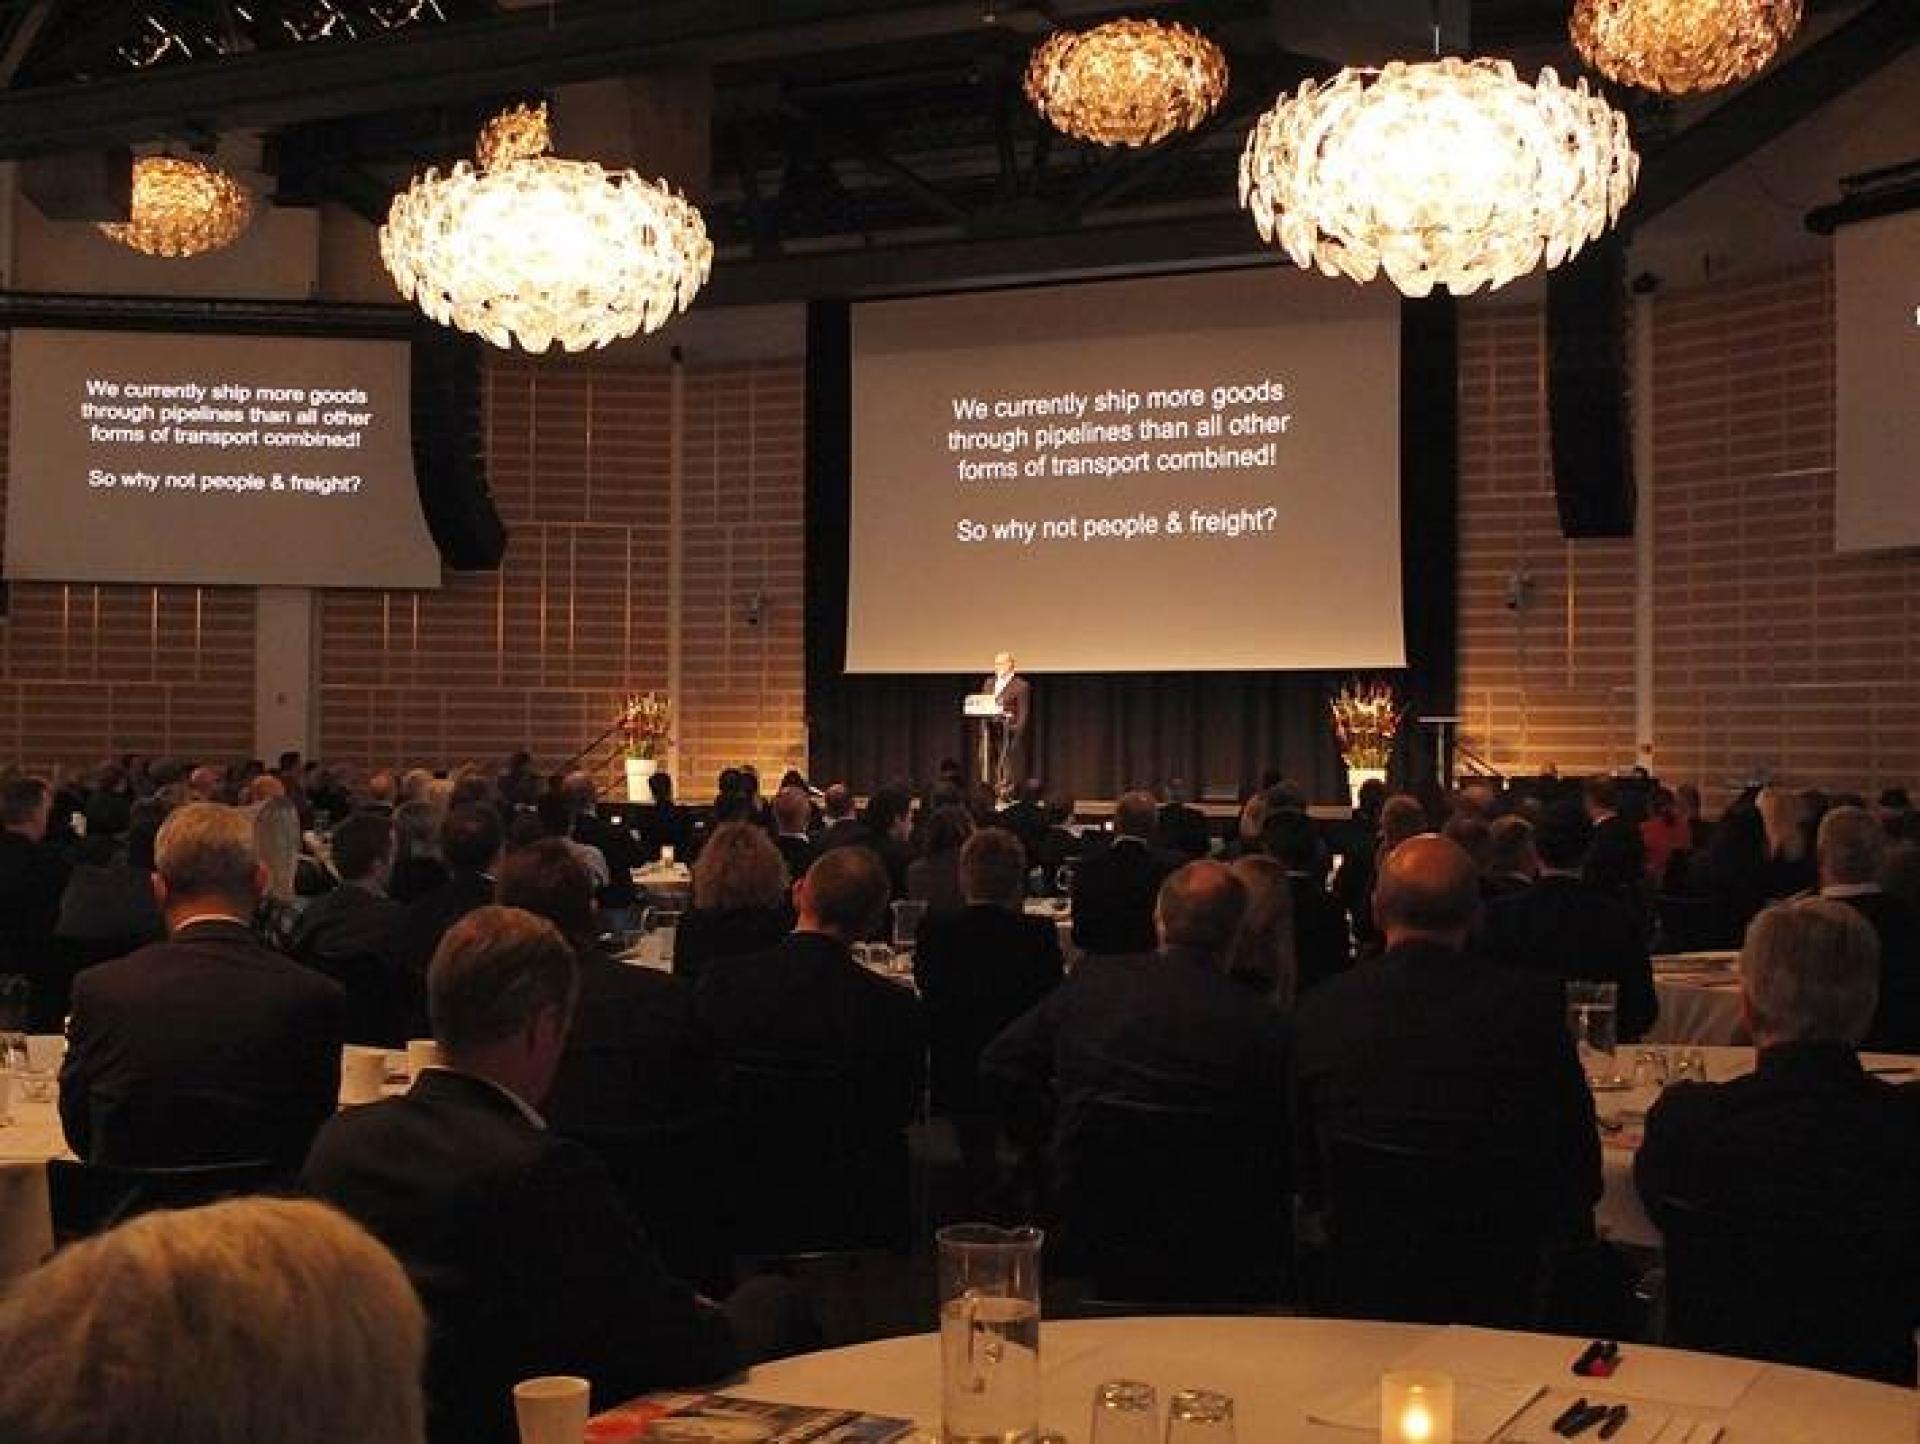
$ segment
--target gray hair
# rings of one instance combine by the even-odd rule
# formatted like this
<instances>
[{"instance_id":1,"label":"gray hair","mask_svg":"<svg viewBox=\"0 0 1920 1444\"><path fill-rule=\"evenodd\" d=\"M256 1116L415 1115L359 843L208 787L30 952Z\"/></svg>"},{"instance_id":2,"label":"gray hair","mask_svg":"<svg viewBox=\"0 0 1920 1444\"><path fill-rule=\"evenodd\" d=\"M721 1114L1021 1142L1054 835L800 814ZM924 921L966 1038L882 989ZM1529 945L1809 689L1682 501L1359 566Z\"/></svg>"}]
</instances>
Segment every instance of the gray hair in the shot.
<instances>
[{"instance_id":1,"label":"gray hair","mask_svg":"<svg viewBox=\"0 0 1920 1444\"><path fill-rule=\"evenodd\" d=\"M1846 804L1829 810L1821 820L1817 834L1817 856L1823 881L1838 884L1860 884L1878 882L1886 850L1886 833L1879 821L1863 808Z\"/></svg>"},{"instance_id":2,"label":"gray hair","mask_svg":"<svg viewBox=\"0 0 1920 1444\"><path fill-rule=\"evenodd\" d=\"M0 1437L12 1444L72 1444L163 1436L173 1444L420 1444L424 1437L421 1374L427 1333L423 1311L399 1263L362 1228L331 1208L312 1201L246 1199L176 1212L153 1213L63 1251L0 1299Z\"/></svg>"},{"instance_id":3,"label":"gray hair","mask_svg":"<svg viewBox=\"0 0 1920 1444\"><path fill-rule=\"evenodd\" d=\"M191 802L174 809L161 826L155 842L155 869L173 896L216 896L250 904L256 896L256 870L259 861L254 820L245 810L211 802Z\"/></svg>"},{"instance_id":4,"label":"gray hair","mask_svg":"<svg viewBox=\"0 0 1920 1444\"><path fill-rule=\"evenodd\" d=\"M1739 964L1752 1028L1757 1042L1858 1042L1870 1024L1878 1000L1879 942L1872 928L1857 911L1845 903L1817 898L1773 905L1756 916L1747 929Z\"/></svg>"},{"instance_id":5,"label":"gray hair","mask_svg":"<svg viewBox=\"0 0 1920 1444\"><path fill-rule=\"evenodd\" d=\"M269 870L268 892L275 897L290 902L295 899L298 862L302 841L302 831L297 808L283 795L254 805L253 812L255 844L259 860Z\"/></svg>"}]
</instances>

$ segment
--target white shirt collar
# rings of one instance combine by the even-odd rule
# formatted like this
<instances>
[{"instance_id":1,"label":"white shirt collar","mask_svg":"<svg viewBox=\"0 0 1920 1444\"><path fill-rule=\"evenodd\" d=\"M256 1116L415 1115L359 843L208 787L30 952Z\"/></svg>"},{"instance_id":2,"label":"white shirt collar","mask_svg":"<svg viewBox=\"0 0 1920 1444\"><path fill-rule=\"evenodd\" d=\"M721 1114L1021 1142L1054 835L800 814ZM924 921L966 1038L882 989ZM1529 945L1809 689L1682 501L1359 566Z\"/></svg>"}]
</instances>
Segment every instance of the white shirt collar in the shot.
<instances>
[{"instance_id":1,"label":"white shirt collar","mask_svg":"<svg viewBox=\"0 0 1920 1444\"><path fill-rule=\"evenodd\" d=\"M250 926L249 921L245 918L224 912L209 911L190 914L171 926L170 935L177 935L189 928L208 923L220 922L245 928Z\"/></svg>"},{"instance_id":2,"label":"white shirt collar","mask_svg":"<svg viewBox=\"0 0 1920 1444\"><path fill-rule=\"evenodd\" d=\"M1880 894L1884 890L1879 883L1830 884L1821 887L1819 894L1822 898L1839 899Z\"/></svg>"}]
</instances>

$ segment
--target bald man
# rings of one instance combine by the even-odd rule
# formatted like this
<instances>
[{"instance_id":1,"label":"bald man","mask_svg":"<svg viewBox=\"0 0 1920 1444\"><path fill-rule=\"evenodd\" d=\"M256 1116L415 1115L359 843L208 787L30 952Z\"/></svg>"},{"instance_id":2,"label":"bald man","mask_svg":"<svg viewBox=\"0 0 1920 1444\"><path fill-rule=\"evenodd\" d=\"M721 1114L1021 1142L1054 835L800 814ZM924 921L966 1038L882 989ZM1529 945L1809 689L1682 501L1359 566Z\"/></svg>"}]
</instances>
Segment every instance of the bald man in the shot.
<instances>
[{"instance_id":1,"label":"bald man","mask_svg":"<svg viewBox=\"0 0 1920 1444\"><path fill-rule=\"evenodd\" d=\"M1455 1161L1485 1168L1489 1198L1526 1196L1548 1240L1579 1241L1591 1235L1591 1210L1601 1191L1600 1157L1593 1105L1567 1031L1561 985L1556 978L1499 970L1468 947L1479 912L1478 878L1470 856L1451 840L1427 833L1403 842L1382 860L1374 897L1375 918L1387 945L1381 958L1328 981L1301 1000L1295 1019L1298 1120L1315 1159L1333 1136L1452 1155Z\"/></svg>"}]
</instances>

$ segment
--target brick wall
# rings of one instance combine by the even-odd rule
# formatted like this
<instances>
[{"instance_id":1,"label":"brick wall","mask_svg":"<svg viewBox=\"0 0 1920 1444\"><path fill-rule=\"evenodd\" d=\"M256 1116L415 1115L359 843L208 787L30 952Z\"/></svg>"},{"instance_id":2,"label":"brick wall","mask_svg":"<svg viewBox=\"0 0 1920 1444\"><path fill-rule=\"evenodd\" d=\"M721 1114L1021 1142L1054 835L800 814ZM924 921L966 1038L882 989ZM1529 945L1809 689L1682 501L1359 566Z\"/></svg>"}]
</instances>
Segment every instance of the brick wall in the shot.
<instances>
[{"instance_id":1,"label":"brick wall","mask_svg":"<svg viewBox=\"0 0 1920 1444\"><path fill-rule=\"evenodd\" d=\"M131 751L151 755L244 757L253 748L254 594L250 589L14 582L5 586L5 617L0 622L0 766L15 762L37 771L89 766L111 755ZM4 499L9 344L0 331L0 500Z\"/></svg>"}]
</instances>

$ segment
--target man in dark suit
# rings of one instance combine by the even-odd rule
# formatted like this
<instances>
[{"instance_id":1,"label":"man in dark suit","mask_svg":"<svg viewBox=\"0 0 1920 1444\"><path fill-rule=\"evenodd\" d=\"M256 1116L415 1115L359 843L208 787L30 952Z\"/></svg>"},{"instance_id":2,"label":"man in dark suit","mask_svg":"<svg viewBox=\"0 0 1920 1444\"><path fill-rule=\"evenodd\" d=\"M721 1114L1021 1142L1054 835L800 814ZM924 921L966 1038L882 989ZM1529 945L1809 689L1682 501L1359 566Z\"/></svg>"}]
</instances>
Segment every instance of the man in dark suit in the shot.
<instances>
[{"instance_id":1,"label":"man in dark suit","mask_svg":"<svg viewBox=\"0 0 1920 1444\"><path fill-rule=\"evenodd\" d=\"M1480 886L1483 902L1490 903L1528 891L1538 878L1540 862L1536 845L1536 831L1531 821L1519 814L1497 818L1489 828L1486 859L1482 868Z\"/></svg>"},{"instance_id":2,"label":"man in dark suit","mask_svg":"<svg viewBox=\"0 0 1920 1444\"><path fill-rule=\"evenodd\" d=\"M1381 859L1373 907L1387 947L1380 958L1347 971L1302 999L1295 1016L1298 1104L1304 1164L1317 1163L1327 1138L1339 1132L1389 1146L1483 1145L1502 1159L1503 1175L1487 1179L1489 1189L1524 1187L1538 1200L1541 1219L1560 1237L1584 1238L1591 1234L1591 1210L1601 1191L1600 1157L1593 1105L1567 1029L1560 986L1552 979L1496 968L1466 949L1479 908L1475 868L1462 848L1438 836L1415 836Z\"/></svg>"},{"instance_id":3,"label":"man in dark suit","mask_svg":"<svg viewBox=\"0 0 1920 1444\"><path fill-rule=\"evenodd\" d=\"M53 941L68 873L67 863L47 840L53 792L44 779L23 776L0 785L0 972L26 976L36 993L58 990L65 976L53 976Z\"/></svg>"},{"instance_id":4,"label":"man in dark suit","mask_svg":"<svg viewBox=\"0 0 1920 1444\"><path fill-rule=\"evenodd\" d=\"M68 1144L86 1162L160 1167L263 1159L293 1173L321 1122L336 1109L347 1000L338 984L259 944L248 923L267 885L267 874L255 851L252 819L239 809L204 802L176 809L158 835L155 885L170 939L81 972L74 984L68 1050L60 1079L60 1112Z\"/></svg>"},{"instance_id":5,"label":"man in dark suit","mask_svg":"<svg viewBox=\"0 0 1920 1444\"><path fill-rule=\"evenodd\" d=\"M856 843L871 845L872 837L867 825L858 818L856 802L851 788L845 783L833 783L828 786L824 794L824 827L816 845L816 856L837 847Z\"/></svg>"},{"instance_id":6,"label":"man in dark suit","mask_svg":"<svg viewBox=\"0 0 1920 1444\"><path fill-rule=\"evenodd\" d=\"M1073 937L1076 945L1086 954L1131 955L1150 953L1158 946L1153 917L1159 887L1180 861L1150 845L1158 805L1150 794L1132 791L1118 799L1114 819L1114 837L1104 849L1084 855L1075 866L1072 890Z\"/></svg>"},{"instance_id":7,"label":"man in dark suit","mask_svg":"<svg viewBox=\"0 0 1920 1444\"><path fill-rule=\"evenodd\" d=\"M1346 970L1353 958L1348 909L1324 886L1324 855L1312 822L1305 813L1290 807L1270 812L1260 832L1263 851L1286 868L1292 905L1296 966L1296 997Z\"/></svg>"},{"instance_id":8,"label":"man in dark suit","mask_svg":"<svg viewBox=\"0 0 1920 1444\"><path fill-rule=\"evenodd\" d=\"M994 818L995 824L1013 833L1025 849L1030 865L1045 866L1045 843L1051 823L1044 786L1039 779L1030 777L1021 781L1016 787L1014 801L1000 810Z\"/></svg>"},{"instance_id":9,"label":"man in dark suit","mask_svg":"<svg viewBox=\"0 0 1920 1444\"><path fill-rule=\"evenodd\" d=\"M708 1384L732 1374L750 1351L736 1331L748 1310L744 1304L731 1314L704 1302L667 1272L600 1163L586 1148L550 1133L536 1106L544 1101L564 1055L579 972L573 950L551 923L518 909L488 906L462 917L446 934L429 970L430 1008L446 1066L424 1070L406 1096L339 1113L317 1138L302 1177L306 1187L362 1224L401 1258L433 1325L428 1364L429 1436L434 1444L509 1444L516 1436L510 1388L530 1375L575 1374L590 1378L601 1408L657 1388Z\"/></svg>"},{"instance_id":10,"label":"man in dark suit","mask_svg":"<svg viewBox=\"0 0 1920 1444\"><path fill-rule=\"evenodd\" d=\"M1176 778L1168 782L1163 790L1164 799L1158 810L1153 837L1154 844L1164 850L1190 860L1207 856L1210 850L1210 828L1205 814L1191 805L1185 782Z\"/></svg>"},{"instance_id":11,"label":"man in dark suit","mask_svg":"<svg viewBox=\"0 0 1920 1444\"><path fill-rule=\"evenodd\" d=\"M1911 903L1885 891L1879 881L1887 852L1887 837L1881 822L1863 808L1845 805L1828 810L1820 823L1816 843L1821 897L1846 904L1864 918L1873 929L1879 944L1878 997L1862 1046L1873 1051L1920 1053L1920 916Z\"/></svg>"},{"instance_id":12,"label":"man in dark suit","mask_svg":"<svg viewBox=\"0 0 1920 1444\"><path fill-rule=\"evenodd\" d=\"M398 926L393 952L401 965L422 979L442 936L461 916L493 901L494 875L503 847L504 835L499 813L490 806L472 804L452 807L442 827L442 850L449 872L448 880L409 904Z\"/></svg>"},{"instance_id":13,"label":"man in dark suit","mask_svg":"<svg viewBox=\"0 0 1920 1444\"><path fill-rule=\"evenodd\" d=\"M803 786L783 785L772 799L772 810L776 829L774 840L787 867L790 881L796 881L803 876L816 856L816 846L809 830L812 817L812 800Z\"/></svg>"},{"instance_id":14,"label":"man in dark suit","mask_svg":"<svg viewBox=\"0 0 1920 1444\"><path fill-rule=\"evenodd\" d=\"M1617 984L1618 997L1617 1025L1622 1042L1641 1039L1656 1019L1658 1006L1641 918L1630 906L1586 879L1581 872L1595 832L1583 813L1569 802L1549 809L1534 832L1540 867L1538 880L1520 892L1491 902L1484 917L1484 953L1490 961L1503 966L1545 974L1562 980Z\"/></svg>"},{"instance_id":15,"label":"man in dark suit","mask_svg":"<svg viewBox=\"0 0 1920 1444\"><path fill-rule=\"evenodd\" d=\"M341 884L312 902L295 923L292 953L301 962L334 979L346 990L348 1002L348 1039L354 1043L397 1046L424 1034L426 1019L421 978L395 961L394 944L404 909L385 894L393 859L393 824L389 817L371 813L352 814L335 828L330 841L331 861Z\"/></svg>"},{"instance_id":16,"label":"man in dark suit","mask_svg":"<svg viewBox=\"0 0 1920 1444\"><path fill-rule=\"evenodd\" d=\"M626 919L638 904L638 893L631 874L644 860L638 840L626 827L616 826L598 814L598 788L589 773L573 772L564 779L560 790L571 818L570 839L584 846L599 850L608 867L608 881L599 891L597 902L616 919Z\"/></svg>"},{"instance_id":17,"label":"man in dark suit","mask_svg":"<svg viewBox=\"0 0 1920 1444\"><path fill-rule=\"evenodd\" d=\"M1584 867L1584 875L1590 883L1640 911L1644 910L1646 893L1645 844L1638 824L1619 814L1617 789L1613 777L1597 776L1588 779L1584 786L1585 810L1594 828Z\"/></svg>"},{"instance_id":18,"label":"man in dark suit","mask_svg":"<svg viewBox=\"0 0 1920 1444\"><path fill-rule=\"evenodd\" d=\"M1743 1011L1757 1050L1755 1072L1727 1083L1675 1083L1653 1105L1635 1161L1635 1183L1653 1221L1669 1234L1670 1305L1689 1345L1910 1383L1913 1372L1912 1330L1920 1324L1920 1090L1865 1075L1854 1048L1874 1012L1876 940L1860 912L1841 901L1821 899L1771 906L1749 925L1741 955ZM1806 1256L1772 1258L1773 1267L1757 1270L1742 1260L1734 1278L1703 1271L1718 1293L1688 1293L1704 1276L1695 1252L1750 1231Z\"/></svg>"},{"instance_id":19,"label":"man in dark suit","mask_svg":"<svg viewBox=\"0 0 1920 1444\"><path fill-rule=\"evenodd\" d=\"M994 658L994 671L983 681L981 690L994 696L1002 714L997 724L997 743L993 784L1002 803L1012 798L1016 781L1025 776L1027 759L1027 738L1032 708L1031 683L1017 674L1015 660L1009 652L1001 652Z\"/></svg>"}]
</instances>

